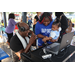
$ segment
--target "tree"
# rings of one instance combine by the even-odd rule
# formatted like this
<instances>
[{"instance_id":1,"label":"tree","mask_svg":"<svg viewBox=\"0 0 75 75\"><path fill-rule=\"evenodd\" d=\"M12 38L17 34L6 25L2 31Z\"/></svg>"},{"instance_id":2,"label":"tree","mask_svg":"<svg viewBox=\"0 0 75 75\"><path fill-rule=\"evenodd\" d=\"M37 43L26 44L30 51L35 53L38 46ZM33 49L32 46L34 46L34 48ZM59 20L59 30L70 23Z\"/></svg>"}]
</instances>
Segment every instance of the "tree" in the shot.
<instances>
[{"instance_id":1,"label":"tree","mask_svg":"<svg viewBox=\"0 0 75 75\"><path fill-rule=\"evenodd\" d=\"M63 12L65 13L69 13L69 15L71 15L75 13L73 12Z\"/></svg>"},{"instance_id":2,"label":"tree","mask_svg":"<svg viewBox=\"0 0 75 75\"><path fill-rule=\"evenodd\" d=\"M68 15L71 15L75 12L67 12L65 12L70 14Z\"/></svg>"}]
</instances>

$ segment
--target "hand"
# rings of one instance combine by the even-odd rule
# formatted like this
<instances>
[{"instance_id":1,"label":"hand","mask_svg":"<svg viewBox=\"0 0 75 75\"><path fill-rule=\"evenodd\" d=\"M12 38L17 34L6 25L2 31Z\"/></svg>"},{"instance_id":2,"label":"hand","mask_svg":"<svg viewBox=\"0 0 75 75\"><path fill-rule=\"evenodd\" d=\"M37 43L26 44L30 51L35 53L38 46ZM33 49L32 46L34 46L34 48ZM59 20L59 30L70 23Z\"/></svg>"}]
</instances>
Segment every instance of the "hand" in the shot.
<instances>
[{"instance_id":1,"label":"hand","mask_svg":"<svg viewBox=\"0 0 75 75\"><path fill-rule=\"evenodd\" d=\"M45 44L46 42L46 38L43 38L42 40Z\"/></svg>"},{"instance_id":2,"label":"hand","mask_svg":"<svg viewBox=\"0 0 75 75\"><path fill-rule=\"evenodd\" d=\"M29 42L31 44L33 44L37 37L36 35L31 35Z\"/></svg>"},{"instance_id":3,"label":"hand","mask_svg":"<svg viewBox=\"0 0 75 75\"><path fill-rule=\"evenodd\" d=\"M50 40L48 39L50 38L46 36L46 37L41 40L46 43L46 41Z\"/></svg>"},{"instance_id":4,"label":"hand","mask_svg":"<svg viewBox=\"0 0 75 75\"><path fill-rule=\"evenodd\" d=\"M33 31L30 30L30 33L33 35L35 35Z\"/></svg>"},{"instance_id":5,"label":"hand","mask_svg":"<svg viewBox=\"0 0 75 75\"><path fill-rule=\"evenodd\" d=\"M52 42L56 42L56 40L51 39L50 41Z\"/></svg>"}]
</instances>

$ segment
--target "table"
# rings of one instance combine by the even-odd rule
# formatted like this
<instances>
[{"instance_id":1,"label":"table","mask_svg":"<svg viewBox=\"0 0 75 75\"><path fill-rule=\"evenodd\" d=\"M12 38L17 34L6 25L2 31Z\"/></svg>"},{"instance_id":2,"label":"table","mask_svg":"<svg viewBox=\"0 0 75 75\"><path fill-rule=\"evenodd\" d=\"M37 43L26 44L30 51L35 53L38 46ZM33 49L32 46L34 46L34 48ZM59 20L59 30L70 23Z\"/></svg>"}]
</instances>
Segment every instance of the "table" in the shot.
<instances>
[{"instance_id":1,"label":"table","mask_svg":"<svg viewBox=\"0 0 75 75\"><path fill-rule=\"evenodd\" d=\"M70 46L70 47L63 51L63 53L59 53L58 55L52 55L51 59L47 58L49 59L44 59L43 60L42 55L44 55L42 48L40 48L32 52L29 53L31 54L22 53L21 56L23 61L28 61L33 62L31 61L36 62L62 62L70 55L75 51L75 46ZM63 54L64 52L64 56ZM75 58L74 57L74 59L75 59ZM67 60L67 62L68 62L68 61Z\"/></svg>"}]
</instances>

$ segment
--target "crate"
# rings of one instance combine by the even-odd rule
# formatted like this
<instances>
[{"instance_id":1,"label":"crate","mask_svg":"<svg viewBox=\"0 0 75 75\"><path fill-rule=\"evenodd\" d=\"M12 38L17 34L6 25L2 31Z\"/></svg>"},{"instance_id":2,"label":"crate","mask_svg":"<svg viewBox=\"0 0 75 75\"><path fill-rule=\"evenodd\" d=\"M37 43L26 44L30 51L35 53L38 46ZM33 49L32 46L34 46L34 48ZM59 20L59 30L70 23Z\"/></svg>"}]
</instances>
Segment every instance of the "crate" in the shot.
<instances>
[{"instance_id":1,"label":"crate","mask_svg":"<svg viewBox=\"0 0 75 75\"><path fill-rule=\"evenodd\" d=\"M0 48L0 60L1 60L6 58L10 56L4 51Z\"/></svg>"}]
</instances>

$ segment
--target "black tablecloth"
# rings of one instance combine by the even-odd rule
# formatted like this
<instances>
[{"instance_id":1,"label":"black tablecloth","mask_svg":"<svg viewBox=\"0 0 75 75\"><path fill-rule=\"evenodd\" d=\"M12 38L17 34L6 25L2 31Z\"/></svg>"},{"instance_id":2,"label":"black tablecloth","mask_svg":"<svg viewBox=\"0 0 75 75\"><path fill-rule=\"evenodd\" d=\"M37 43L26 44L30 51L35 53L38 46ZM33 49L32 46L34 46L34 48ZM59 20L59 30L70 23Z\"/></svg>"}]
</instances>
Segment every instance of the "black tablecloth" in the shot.
<instances>
[{"instance_id":1,"label":"black tablecloth","mask_svg":"<svg viewBox=\"0 0 75 75\"><path fill-rule=\"evenodd\" d=\"M21 55L22 57L23 62L24 61L28 61L41 62L61 62L68 57L71 53L75 51L75 47L73 46L68 47L66 50L65 49L62 53L61 51L58 55L52 55L51 59L47 58L49 59L44 59L43 60L42 55L44 55L42 48L40 48L32 52L30 52L30 54L21 53L23 54Z\"/></svg>"}]
</instances>

